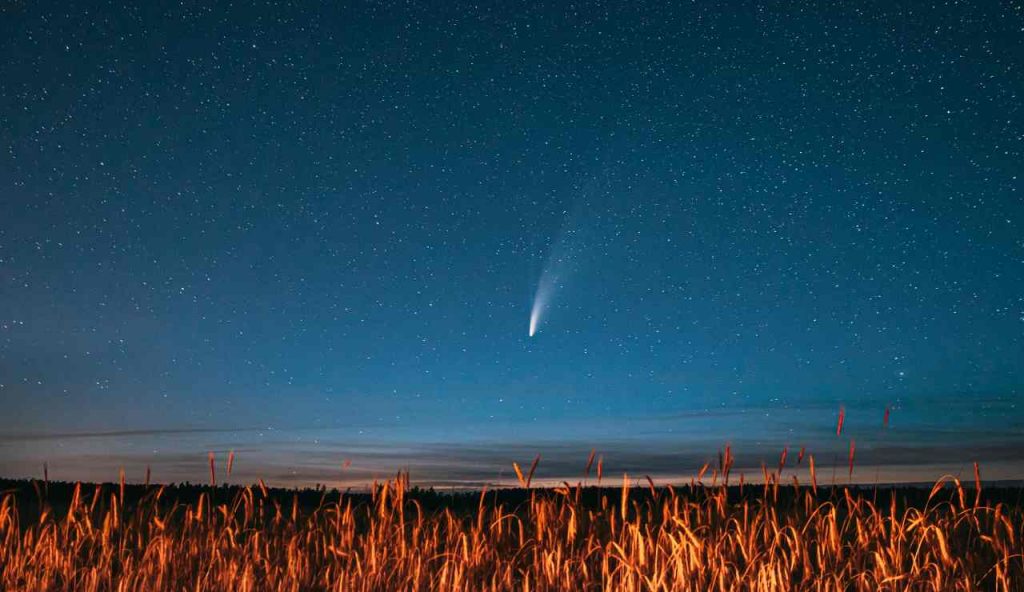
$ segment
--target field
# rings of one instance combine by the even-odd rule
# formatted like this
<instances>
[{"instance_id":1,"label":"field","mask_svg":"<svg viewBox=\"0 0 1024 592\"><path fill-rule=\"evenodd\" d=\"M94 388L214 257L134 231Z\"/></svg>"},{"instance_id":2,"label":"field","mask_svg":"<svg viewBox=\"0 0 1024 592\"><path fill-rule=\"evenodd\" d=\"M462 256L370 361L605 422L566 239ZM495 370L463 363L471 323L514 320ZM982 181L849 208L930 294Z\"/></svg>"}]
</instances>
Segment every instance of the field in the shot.
<instances>
[{"instance_id":1,"label":"field","mask_svg":"<svg viewBox=\"0 0 1024 592\"><path fill-rule=\"evenodd\" d=\"M728 457L723 467L677 488L623 475L614 488L567 484L549 489L531 488L532 470L519 470L522 488L449 495L410 487L404 473L361 494L317 490L289 491L269 489L260 482L250 487L172 487L118 483L103 485L0 481L0 587L5 590L468 590L1024 590L1020 489L982 487L980 480L965 485L949 477L933 487L821 487L764 470L760 483L728 484Z\"/></svg>"}]
</instances>

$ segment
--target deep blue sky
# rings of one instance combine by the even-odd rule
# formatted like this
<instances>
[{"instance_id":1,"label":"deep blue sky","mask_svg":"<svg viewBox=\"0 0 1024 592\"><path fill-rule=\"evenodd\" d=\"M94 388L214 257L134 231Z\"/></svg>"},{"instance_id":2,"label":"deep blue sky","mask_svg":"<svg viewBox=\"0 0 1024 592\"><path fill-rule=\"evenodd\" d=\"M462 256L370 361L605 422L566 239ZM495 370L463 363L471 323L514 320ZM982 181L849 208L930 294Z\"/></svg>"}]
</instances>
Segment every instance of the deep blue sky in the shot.
<instances>
[{"instance_id":1,"label":"deep blue sky","mask_svg":"<svg viewBox=\"0 0 1024 592\"><path fill-rule=\"evenodd\" d=\"M484 482L538 452L580 461L594 445L631 472L685 470L729 440L756 461L808 443L833 456L855 436L866 459L905 467L943 461L953 470L969 460L1010 461L1024 445L1024 204L1024 8L1009 2L934 4L885 2L854 5L714 3L461 4L457 2L136 6L97 3L11 2L0 9L0 397L0 475L33 475L46 460L57 478L113 478L117 466L152 464L165 479L202 478L206 450L238 450L241 470L304 482L336 480L341 458L351 458L354 479L411 464L415 480ZM526 337L532 299L546 264L561 271L537 336ZM840 403L848 407L847 434L829 439ZM889 432L879 432L885 406L894 406Z\"/></svg>"}]
</instances>

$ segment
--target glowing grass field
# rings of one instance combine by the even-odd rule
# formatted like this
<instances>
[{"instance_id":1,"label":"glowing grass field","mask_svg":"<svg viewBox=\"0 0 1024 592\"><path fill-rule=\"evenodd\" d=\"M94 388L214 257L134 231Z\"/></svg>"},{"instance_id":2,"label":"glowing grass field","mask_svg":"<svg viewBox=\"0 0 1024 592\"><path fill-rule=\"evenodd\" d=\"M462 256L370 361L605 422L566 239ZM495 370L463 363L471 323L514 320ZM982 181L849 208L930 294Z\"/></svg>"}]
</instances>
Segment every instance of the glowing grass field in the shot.
<instances>
[{"instance_id":1,"label":"glowing grass field","mask_svg":"<svg viewBox=\"0 0 1024 592\"><path fill-rule=\"evenodd\" d=\"M729 482L732 457L728 447L715 468L707 467L679 488L622 474L620 487L596 487L584 481L548 489L531 488L537 461L527 470L514 465L521 488L448 495L410 487L407 473L373 486L369 493L271 490L261 482L249 487L172 487L124 484L104 485L7 482L0 503L0 586L5 590L721 590L1013 590L1024 586L1023 531L1018 489L983 487L976 468L974 482L965 484L949 476L932 487L821 487L809 456L811 484L782 471L764 469L758 484ZM593 455L582 474L592 480Z\"/></svg>"}]
</instances>

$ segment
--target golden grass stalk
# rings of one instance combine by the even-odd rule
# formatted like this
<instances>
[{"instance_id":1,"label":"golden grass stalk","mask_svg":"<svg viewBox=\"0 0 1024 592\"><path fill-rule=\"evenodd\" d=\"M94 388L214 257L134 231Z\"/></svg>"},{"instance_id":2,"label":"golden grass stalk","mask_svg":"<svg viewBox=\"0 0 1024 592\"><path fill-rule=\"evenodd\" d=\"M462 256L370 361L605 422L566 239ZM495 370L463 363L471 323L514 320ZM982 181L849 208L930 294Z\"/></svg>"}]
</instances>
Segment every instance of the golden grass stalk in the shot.
<instances>
[{"instance_id":1,"label":"golden grass stalk","mask_svg":"<svg viewBox=\"0 0 1024 592\"><path fill-rule=\"evenodd\" d=\"M851 439L850 441L848 463L849 463L849 471L848 478L852 478L852 474L854 466L855 448L855 440Z\"/></svg>"},{"instance_id":2,"label":"golden grass stalk","mask_svg":"<svg viewBox=\"0 0 1024 592\"><path fill-rule=\"evenodd\" d=\"M586 465L585 470L585 477L589 477L590 473L595 457L596 449L592 449L589 454Z\"/></svg>"}]
</instances>

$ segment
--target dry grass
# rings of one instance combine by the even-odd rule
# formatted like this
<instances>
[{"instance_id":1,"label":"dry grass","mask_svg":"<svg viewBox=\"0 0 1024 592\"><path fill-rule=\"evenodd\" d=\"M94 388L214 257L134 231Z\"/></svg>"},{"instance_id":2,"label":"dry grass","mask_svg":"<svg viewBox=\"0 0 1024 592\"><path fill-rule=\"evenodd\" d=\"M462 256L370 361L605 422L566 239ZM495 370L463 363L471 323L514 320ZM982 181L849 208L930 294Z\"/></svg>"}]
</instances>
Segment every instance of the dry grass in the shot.
<instances>
[{"instance_id":1,"label":"dry grass","mask_svg":"<svg viewBox=\"0 0 1024 592\"><path fill-rule=\"evenodd\" d=\"M657 488L649 478L640 489L624 474L621 490L597 490L566 484L553 490L531 490L520 504L497 503L494 496L483 492L472 510L426 510L409 492L407 474L375 487L372 498L347 497L303 511L296 498L283 505L260 483L223 502L210 501L225 490L210 490L192 504L163 499L165 488L153 486L137 504L125 505L125 485L85 491L77 486L67 509L58 516L44 504L38 515L24 516L12 494L0 498L0 588L7 590L517 590L1021 590L1024 579L1020 509L981 505L980 492L970 497L956 479L941 480L921 507L907 507L894 496L877 503L871 494L842 489L818 492L795 481L781 486L781 473L764 473L767 483L739 491L723 486L732 457L728 448L719 469L723 485ZM518 478L527 486L537 466L536 459L526 476L516 465Z\"/></svg>"}]
</instances>

